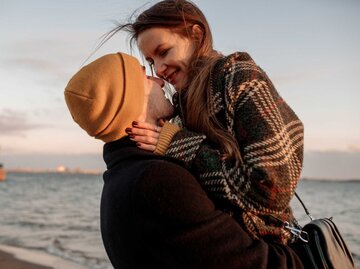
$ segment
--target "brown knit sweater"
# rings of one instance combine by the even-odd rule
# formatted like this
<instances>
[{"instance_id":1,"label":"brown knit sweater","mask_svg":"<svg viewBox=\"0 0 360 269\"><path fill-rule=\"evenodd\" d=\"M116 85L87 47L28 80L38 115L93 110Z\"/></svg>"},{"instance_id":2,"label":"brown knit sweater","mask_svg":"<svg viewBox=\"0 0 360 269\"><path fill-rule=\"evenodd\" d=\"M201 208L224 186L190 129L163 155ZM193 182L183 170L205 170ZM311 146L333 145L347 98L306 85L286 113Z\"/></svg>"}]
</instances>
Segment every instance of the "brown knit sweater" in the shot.
<instances>
[{"instance_id":1,"label":"brown knit sweater","mask_svg":"<svg viewBox=\"0 0 360 269\"><path fill-rule=\"evenodd\" d=\"M224 128L237 140L242 157L243 163L236 167L233 162L221 159L219 150L211 148L203 136L185 129L176 133L172 127L165 126L161 136L160 144L168 145L165 155L183 160L188 168L195 174L203 187L221 209L230 213L242 224L253 238L262 238L274 242L288 243L291 238L291 233L283 227L284 220L290 222L294 221L289 204L293 196L301 173L303 158L303 124L280 96L267 76L255 63L247 53L235 53L229 56L221 58L216 64L211 74L211 85L210 94L212 99L211 108L219 121L224 124ZM174 136L163 135L171 129ZM175 104L183 100L176 100Z\"/></svg>"}]
</instances>

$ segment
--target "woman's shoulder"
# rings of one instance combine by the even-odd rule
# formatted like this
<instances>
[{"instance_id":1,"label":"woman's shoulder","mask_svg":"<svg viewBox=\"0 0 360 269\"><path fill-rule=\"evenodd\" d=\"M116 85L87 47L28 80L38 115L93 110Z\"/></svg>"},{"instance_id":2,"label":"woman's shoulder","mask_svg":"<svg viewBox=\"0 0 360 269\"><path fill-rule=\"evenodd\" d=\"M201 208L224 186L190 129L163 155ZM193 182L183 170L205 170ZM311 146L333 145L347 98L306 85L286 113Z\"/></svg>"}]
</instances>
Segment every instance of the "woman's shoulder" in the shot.
<instances>
[{"instance_id":1,"label":"woman's shoulder","mask_svg":"<svg viewBox=\"0 0 360 269\"><path fill-rule=\"evenodd\" d=\"M260 67L258 66L248 52L235 52L225 57L224 66L225 71L229 72L241 69L247 70L251 70L260 72L262 71Z\"/></svg>"},{"instance_id":2,"label":"woman's shoulder","mask_svg":"<svg viewBox=\"0 0 360 269\"><path fill-rule=\"evenodd\" d=\"M229 61L246 62L254 62L252 58L248 52L234 52L224 57Z\"/></svg>"},{"instance_id":3,"label":"woman's shoulder","mask_svg":"<svg viewBox=\"0 0 360 269\"><path fill-rule=\"evenodd\" d=\"M219 80L217 79L223 80L223 79L227 80L229 79L234 80L238 83L249 81L256 79L263 79L264 72L255 62L252 58L249 53L245 52L235 52L221 58L217 63L214 69L213 74L214 79Z\"/></svg>"}]
</instances>

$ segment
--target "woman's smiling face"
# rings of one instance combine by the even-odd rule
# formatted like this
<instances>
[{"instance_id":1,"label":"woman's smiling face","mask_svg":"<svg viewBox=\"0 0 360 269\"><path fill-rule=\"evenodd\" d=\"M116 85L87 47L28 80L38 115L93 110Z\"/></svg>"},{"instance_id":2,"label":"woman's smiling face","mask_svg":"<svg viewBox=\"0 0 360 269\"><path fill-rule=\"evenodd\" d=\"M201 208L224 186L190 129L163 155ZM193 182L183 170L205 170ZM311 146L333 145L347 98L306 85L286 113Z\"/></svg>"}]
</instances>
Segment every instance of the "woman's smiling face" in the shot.
<instances>
[{"instance_id":1,"label":"woman's smiling face","mask_svg":"<svg viewBox=\"0 0 360 269\"><path fill-rule=\"evenodd\" d=\"M189 65L195 49L193 41L166 28L155 27L146 30L139 34L137 40L139 49L145 57L146 59L153 67L157 76L165 80L174 86L177 91L181 89L187 84L187 73Z\"/></svg>"}]
</instances>

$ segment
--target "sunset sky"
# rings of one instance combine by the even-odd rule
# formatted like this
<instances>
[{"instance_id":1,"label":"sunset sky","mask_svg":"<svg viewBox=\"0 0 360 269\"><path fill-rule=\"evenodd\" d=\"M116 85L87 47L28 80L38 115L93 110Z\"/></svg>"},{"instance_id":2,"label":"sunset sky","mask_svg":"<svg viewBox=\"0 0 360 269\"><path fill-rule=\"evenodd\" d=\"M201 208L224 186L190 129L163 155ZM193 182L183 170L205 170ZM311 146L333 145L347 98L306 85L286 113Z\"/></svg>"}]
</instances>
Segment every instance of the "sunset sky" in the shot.
<instances>
[{"instance_id":1,"label":"sunset sky","mask_svg":"<svg viewBox=\"0 0 360 269\"><path fill-rule=\"evenodd\" d=\"M360 2L356 0L304 0L300 1L286 0L273 1L261 0L246 1L230 0L194 0L207 17L213 32L215 48L225 54L237 51L247 51L268 74L280 93L305 124L305 161L303 177L360 178L360 88L358 81L360 70ZM148 7L156 1L124 0L59 0L0 0L0 161L10 168L22 167L51 168L61 165L76 167L103 169L102 158L102 143L89 137L73 122L64 102L63 91L69 79L81 66L97 45L101 36L114 27L114 21L125 21L134 10L143 6ZM102 55L119 51L130 52L125 33L114 37L90 58L89 62Z\"/></svg>"}]
</instances>

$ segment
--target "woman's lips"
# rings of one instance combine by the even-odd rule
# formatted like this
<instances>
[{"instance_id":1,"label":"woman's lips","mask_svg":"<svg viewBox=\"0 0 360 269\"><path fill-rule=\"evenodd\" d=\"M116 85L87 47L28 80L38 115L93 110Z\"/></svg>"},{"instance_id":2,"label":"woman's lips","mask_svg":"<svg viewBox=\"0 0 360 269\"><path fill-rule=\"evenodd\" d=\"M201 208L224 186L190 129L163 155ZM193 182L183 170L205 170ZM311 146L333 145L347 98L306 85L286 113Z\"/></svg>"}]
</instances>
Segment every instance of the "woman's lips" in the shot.
<instances>
[{"instance_id":1,"label":"woman's lips","mask_svg":"<svg viewBox=\"0 0 360 269\"><path fill-rule=\"evenodd\" d=\"M178 73L178 70L176 70L170 74L169 75L167 78L167 81L171 84L175 84L176 82L176 77Z\"/></svg>"}]
</instances>

